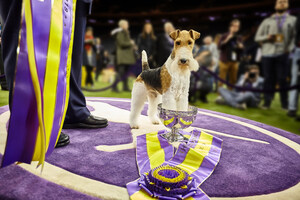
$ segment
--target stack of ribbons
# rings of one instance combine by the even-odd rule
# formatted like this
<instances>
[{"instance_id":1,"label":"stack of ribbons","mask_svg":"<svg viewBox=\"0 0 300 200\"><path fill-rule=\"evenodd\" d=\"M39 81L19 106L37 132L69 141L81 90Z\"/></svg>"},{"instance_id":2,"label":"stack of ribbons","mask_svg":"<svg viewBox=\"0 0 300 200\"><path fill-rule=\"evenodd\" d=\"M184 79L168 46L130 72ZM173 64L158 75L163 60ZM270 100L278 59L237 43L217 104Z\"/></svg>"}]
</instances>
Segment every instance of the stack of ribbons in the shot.
<instances>
[{"instance_id":1,"label":"stack of ribbons","mask_svg":"<svg viewBox=\"0 0 300 200\"><path fill-rule=\"evenodd\" d=\"M16 162L31 163L31 161L39 161L39 165L44 164L45 157L51 154L55 146L61 131L68 104L69 94L69 82L73 44L76 0L57 0L51 1L23 0L23 7L21 17L21 21L19 43L19 50L16 67L12 100L11 103L11 113L8 130L8 134L5 152L2 162L2 168Z\"/></svg>"},{"instance_id":2,"label":"stack of ribbons","mask_svg":"<svg viewBox=\"0 0 300 200\"><path fill-rule=\"evenodd\" d=\"M146 134L137 137L137 163L141 177L137 180L127 184L127 189L131 200L145 200L156 199L175 200L179 199L194 200L208 200L208 197L199 187L212 173L219 161L222 148L222 140L199 130L194 130L191 132L183 132L184 136L189 138L188 143L180 143L175 153L173 145L161 136L166 131L160 131Z\"/></svg>"}]
</instances>

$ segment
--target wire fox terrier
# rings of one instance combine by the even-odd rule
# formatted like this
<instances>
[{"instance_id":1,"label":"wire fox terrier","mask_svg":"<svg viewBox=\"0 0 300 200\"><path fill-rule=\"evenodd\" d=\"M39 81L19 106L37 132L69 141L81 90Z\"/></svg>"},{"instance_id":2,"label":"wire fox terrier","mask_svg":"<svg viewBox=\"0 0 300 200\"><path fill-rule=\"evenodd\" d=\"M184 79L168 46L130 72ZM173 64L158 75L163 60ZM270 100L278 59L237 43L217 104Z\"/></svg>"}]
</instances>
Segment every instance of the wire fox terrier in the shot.
<instances>
[{"instance_id":1,"label":"wire fox terrier","mask_svg":"<svg viewBox=\"0 0 300 200\"><path fill-rule=\"evenodd\" d=\"M148 116L153 124L159 124L159 119L157 113L157 105L161 102L163 108L171 110L184 111L188 111L188 97L191 71L197 71L199 67L198 62L193 57L192 49L193 50L195 40L200 37L200 33L193 30L188 31L184 30L183 31L178 30L171 32L169 36L174 40L174 45L172 53L162 67L154 69L150 69L149 66L146 52L142 50L142 73L137 78L133 86L132 93L131 102L130 125L132 129L139 129L138 119L144 106L144 104L147 98L149 103L148 110Z\"/></svg>"}]
</instances>

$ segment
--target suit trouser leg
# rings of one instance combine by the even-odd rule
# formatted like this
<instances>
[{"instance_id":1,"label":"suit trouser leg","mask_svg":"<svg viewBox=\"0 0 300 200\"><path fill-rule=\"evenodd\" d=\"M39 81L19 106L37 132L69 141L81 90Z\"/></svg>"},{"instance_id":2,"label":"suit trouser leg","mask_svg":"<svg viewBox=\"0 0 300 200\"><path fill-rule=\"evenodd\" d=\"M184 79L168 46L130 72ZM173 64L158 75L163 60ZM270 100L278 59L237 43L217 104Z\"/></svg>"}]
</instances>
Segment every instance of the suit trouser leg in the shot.
<instances>
[{"instance_id":1,"label":"suit trouser leg","mask_svg":"<svg viewBox=\"0 0 300 200\"><path fill-rule=\"evenodd\" d=\"M86 101L84 96L81 90L81 77L82 61L82 57L84 41L84 36L86 24L86 20L88 12L89 6L85 3L81 1L77 1L76 16L75 21L74 42L73 47L72 64L70 80L70 95L68 108L66 116L65 123L74 123L79 122L87 118L90 114L90 113L86 106Z\"/></svg>"},{"instance_id":2,"label":"suit trouser leg","mask_svg":"<svg viewBox=\"0 0 300 200\"><path fill-rule=\"evenodd\" d=\"M289 67L290 67L288 63L288 54L284 54L284 55L279 56L276 58L275 67L276 65L277 80L279 84L280 88L286 88L289 86L288 83L287 76L288 78ZM280 92L280 99L282 108L287 108L288 104L288 94L287 90Z\"/></svg>"},{"instance_id":3,"label":"suit trouser leg","mask_svg":"<svg viewBox=\"0 0 300 200\"><path fill-rule=\"evenodd\" d=\"M275 58L271 57L263 57L262 60L262 66L264 74L264 79L265 77L264 84L264 90L273 90L275 89L276 81L276 76L274 62L275 62ZM264 106L269 107L270 107L272 99L273 99L274 93L264 93Z\"/></svg>"},{"instance_id":4,"label":"suit trouser leg","mask_svg":"<svg viewBox=\"0 0 300 200\"><path fill-rule=\"evenodd\" d=\"M4 68L7 84L9 91L9 104L11 109L12 94L14 79L16 65L17 50L19 38L20 22L21 17L22 1L18 0L0 0L0 16L3 23L2 42L2 52Z\"/></svg>"}]
</instances>

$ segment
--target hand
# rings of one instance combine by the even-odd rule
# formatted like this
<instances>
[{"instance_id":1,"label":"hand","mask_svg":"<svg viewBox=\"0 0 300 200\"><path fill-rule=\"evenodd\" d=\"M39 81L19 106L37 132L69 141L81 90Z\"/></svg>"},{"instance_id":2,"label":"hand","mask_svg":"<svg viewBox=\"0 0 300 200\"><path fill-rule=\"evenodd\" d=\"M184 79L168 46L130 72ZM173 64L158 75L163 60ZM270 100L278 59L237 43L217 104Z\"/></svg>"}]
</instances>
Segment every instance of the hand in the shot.
<instances>
[{"instance_id":1,"label":"hand","mask_svg":"<svg viewBox=\"0 0 300 200\"><path fill-rule=\"evenodd\" d=\"M135 43L134 40L130 40L130 42L134 47Z\"/></svg>"},{"instance_id":2,"label":"hand","mask_svg":"<svg viewBox=\"0 0 300 200\"><path fill-rule=\"evenodd\" d=\"M244 80L247 80L249 76L249 73L247 71L244 75Z\"/></svg>"},{"instance_id":3,"label":"hand","mask_svg":"<svg viewBox=\"0 0 300 200\"><path fill-rule=\"evenodd\" d=\"M272 34L268 35L268 36L267 40L272 43L274 43L276 39L276 35Z\"/></svg>"},{"instance_id":4,"label":"hand","mask_svg":"<svg viewBox=\"0 0 300 200\"><path fill-rule=\"evenodd\" d=\"M238 42L237 45L239 49L243 49L244 47L244 45L242 43Z\"/></svg>"}]
</instances>

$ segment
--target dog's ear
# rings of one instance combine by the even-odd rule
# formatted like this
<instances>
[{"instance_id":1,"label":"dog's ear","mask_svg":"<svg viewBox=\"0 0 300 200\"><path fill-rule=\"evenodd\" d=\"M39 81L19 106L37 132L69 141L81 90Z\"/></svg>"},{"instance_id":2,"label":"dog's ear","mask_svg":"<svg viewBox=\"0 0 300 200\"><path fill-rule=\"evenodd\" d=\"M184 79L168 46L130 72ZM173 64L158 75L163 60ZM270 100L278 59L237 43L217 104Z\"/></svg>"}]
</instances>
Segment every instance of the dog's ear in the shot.
<instances>
[{"instance_id":1,"label":"dog's ear","mask_svg":"<svg viewBox=\"0 0 300 200\"><path fill-rule=\"evenodd\" d=\"M199 36L202 35L198 32L191 29L190 31L189 29L189 33L192 39L193 38L195 40L196 40L201 37Z\"/></svg>"},{"instance_id":2,"label":"dog's ear","mask_svg":"<svg viewBox=\"0 0 300 200\"><path fill-rule=\"evenodd\" d=\"M178 29L174 31L169 34L170 37L174 40L176 40L179 35L180 31L179 29Z\"/></svg>"}]
</instances>

